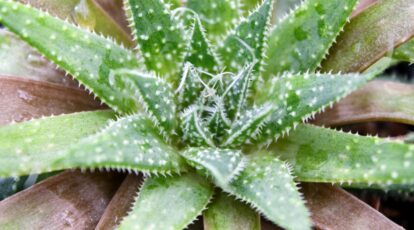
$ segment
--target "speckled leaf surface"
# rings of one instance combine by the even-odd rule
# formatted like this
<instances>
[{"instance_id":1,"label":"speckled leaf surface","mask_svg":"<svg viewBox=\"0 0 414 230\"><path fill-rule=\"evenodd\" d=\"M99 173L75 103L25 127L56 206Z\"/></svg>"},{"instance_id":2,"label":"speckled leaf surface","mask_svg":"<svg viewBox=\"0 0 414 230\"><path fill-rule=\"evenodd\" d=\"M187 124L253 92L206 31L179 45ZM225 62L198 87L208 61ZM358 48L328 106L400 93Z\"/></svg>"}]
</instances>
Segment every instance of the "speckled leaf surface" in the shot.
<instances>
[{"instance_id":1,"label":"speckled leaf surface","mask_svg":"<svg viewBox=\"0 0 414 230\"><path fill-rule=\"evenodd\" d=\"M271 75L287 71L298 72L315 71L327 53L329 48L335 40L336 36L340 33L358 0L344 0L340 1L324 0L305 0L301 5L274 27L269 36L269 46L268 50L264 76L268 79Z\"/></svg>"},{"instance_id":2,"label":"speckled leaf surface","mask_svg":"<svg viewBox=\"0 0 414 230\"><path fill-rule=\"evenodd\" d=\"M148 178L145 182L128 216L121 223L118 229L122 230L137 229L135 230L162 229L180 230L183 229L194 220L205 208L209 202L213 194L213 187L206 181L194 174L183 174L185 175L170 177L160 177Z\"/></svg>"},{"instance_id":3,"label":"speckled leaf surface","mask_svg":"<svg viewBox=\"0 0 414 230\"><path fill-rule=\"evenodd\" d=\"M55 18L34 8L17 3L2 0L4 1L0 1L0 7L5 10L0 11L0 20L3 25L15 33L45 56L74 77L103 101L117 111L123 113L133 112L137 110L137 106L135 102L129 94L111 84L108 78L111 69L124 68L128 67L132 68L138 66L137 60L132 53L113 42L97 35Z\"/></svg>"},{"instance_id":4,"label":"speckled leaf surface","mask_svg":"<svg viewBox=\"0 0 414 230\"><path fill-rule=\"evenodd\" d=\"M261 6L251 13L247 18L242 20L234 30L230 31L226 38L220 46L218 52L223 63L227 70L235 72L243 68L244 66L253 62L259 62L255 67L255 71L259 70L260 66L266 46L268 29L273 5L273 0L264 0Z\"/></svg>"},{"instance_id":5,"label":"speckled leaf surface","mask_svg":"<svg viewBox=\"0 0 414 230\"><path fill-rule=\"evenodd\" d=\"M297 130L293 131L288 137L276 143L272 150L293 165L293 171L300 181L317 182L346 183L344 182L357 183L359 187L366 187L372 184L383 185L385 186L389 184L408 185L414 184L414 145L410 145L375 137L363 137L309 125L300 125Z\"/></svg>"},{"instance_id":6,"label":"speckled leaf surface","mask_svg":"<svg viewBox=\"0 0 414 230\"><path fill-rule=\"evenodd\" d=\"M196 107L192 107L185 111L181 119L182 121L183 139L187 142L194 146L213 146L215 145L213 141L213 135L208 128L207 124L204 122L199 113L200 113L199 108Z\"/></svg>"},{"instance_id":7,"label":"speckled leaf surface","mask_svg":"<svg viewBox=\"0 0 414 230\"><path fill-rule=\"evenodd\" d=\"M134 36L138 44L138 49L144 58L147 69L155 71L157 73L170 78L179 72L180 65L184 58L185 44L185 40L181 31L182 28L177 27L178 23L173 19L166 4L161 0L125 0L125 3L127 11L131 17L129 20L131 25Z\"/></svg>"},{"instance_id":8,"label":"speckled leaf surface","mask_svg":"<svg viewBox=\"0 0 414 230\"><path fill-rule=\"evenodd\" d=\"M253 210L247 205L241 202L234 199L234 198L223 192L219 192L214 198L212 202L208 207L208 208L203 214L204 230L233 230L235 229L240 230L261 230L260 221L260 216Z\"/></svg>"},{"instance_id":9,"label":"speckled leaf surface","mask_svg":"<svg viewBox=\"0 0 414 230\"><path fill-rule=\"evenodd\" d=\"M269 152L261 152L250 155L246 166L240 173L228 186L222 189L249 203L267 218L281 227L288 229L311 229L311 224L308 211L305 206L300 194L297 188L287 164L279 160Z\"/></svg>"},{"instance_id":10,"label":"speckled leaf surface","mask_svg":"<svg viewBox=\"0 0 414 230\"><path fill-rule=\"evenodd\" d=\"M330 53L326 60L322 64L322 71L347 72L360 72L366 69L382 57L388 52L392 52L395 47L408 40L414 35L414 24L410 22L414 21L414 9L412 6L413 2L410 0L397 0L393 1L381 0L352 19L350 23L345 26L344 31L337 39L337 43L331 48Z\"/></svg>"},{"instance_id":11,"label":"speckled leaf surface","mask_svg":"<svg viewBox=\"0 0 414 230\"><path fill-rule=\"evenodd\" d=\"M0 176L4 177L11 176L26 175L32 173L39 173L43 171L50 171L50 164L57 152L69 146L84 137L95 133L105 125L107 121L113 119L113 112L101 111L99 112L86 112L41 119L27 122L0 127Z\"/></svg>"}]
</instances>

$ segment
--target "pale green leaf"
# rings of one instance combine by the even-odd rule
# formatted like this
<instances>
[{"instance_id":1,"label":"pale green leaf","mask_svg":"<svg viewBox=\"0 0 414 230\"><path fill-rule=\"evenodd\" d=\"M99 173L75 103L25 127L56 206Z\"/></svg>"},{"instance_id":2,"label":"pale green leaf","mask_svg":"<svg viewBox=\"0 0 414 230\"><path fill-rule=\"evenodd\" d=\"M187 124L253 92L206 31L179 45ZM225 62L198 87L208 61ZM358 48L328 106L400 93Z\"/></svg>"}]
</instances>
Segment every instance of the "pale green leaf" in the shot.
<instances>
[{"instance_id":1,"label":"pale green leaf","mask_svg":"<svg viewBox=\"0 0 414 230\"><path fill-rule=\"evenodd\" d=\"M197 106L193 106L184 111L181 120L182 120L183 140L192 146L215 146L213 139L213 135L208 128L207 124L203 120L200 114L201 112Z\"/></svg>"}]
</instances>

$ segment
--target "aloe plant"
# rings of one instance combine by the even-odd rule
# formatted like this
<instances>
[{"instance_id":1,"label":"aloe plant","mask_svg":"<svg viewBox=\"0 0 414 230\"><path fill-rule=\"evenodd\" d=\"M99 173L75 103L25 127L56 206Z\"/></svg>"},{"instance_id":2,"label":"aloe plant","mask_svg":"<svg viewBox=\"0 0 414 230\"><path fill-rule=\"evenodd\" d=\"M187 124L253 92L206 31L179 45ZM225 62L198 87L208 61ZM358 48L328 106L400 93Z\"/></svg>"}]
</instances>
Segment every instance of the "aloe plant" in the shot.
<instances>
[{"instance_id":1,"label":"aloe plant","mask_svg":"<svg viewBox=\"0 0 414 230\"><path fill-rule=\"evenodd\" d=\"M108 106L110 111L84 112L45 118L0 127L0 177L7 177L43 173L67 169L89 169L118 170L145 174L145 180L129 212L118 225L118 229L184 229L202 213L207 229L260 229L259 213L274 223L286 229L310 229L312 225L309 212L298 188L298 182L327 182L337 184L348 183L355 187L365 188L373 185L380 188L394 188L412 186L414 182L414 146L399 142L344 133L303 123L362 86L380 73L389 63L384 59L372 66L384 52L380 49L367 50L366 59L358 57L357 64L342 60L334 48L344 43L333 45L352 13L358 1L306 0L275 26L270 26L274 0L265 0L242 19L240 0L218 1L188 1L188 8L175 8L161 0L126 0L125 5L136 47L131 51L110 38L106 38L84 28L54 17L38 9L12 1L0 0L0 22L6 27L75 79L88 91ZM384 13L389 6L393 6L392 13L399 13L398 9L404 8L400 16L413 14L410 0L398 0L380 3L365 14L360 14L361 19L347 25L353 34ZM389 33L394 37L393 47L408 40L414 31L375 31L374 35ZM13 229L28 225L16 215L14 220L0 217L0 225ZM358 43L363 48L370 47L371 38ZM391 26L414 24L398 19ZM220 7L223 24L215 21ZM346 30L340 38L352 43L356 37L349 41ZM353 49L345 55L356 55ZM342 70L348 73L331 73Z\"/></svg>"}]
</instances>

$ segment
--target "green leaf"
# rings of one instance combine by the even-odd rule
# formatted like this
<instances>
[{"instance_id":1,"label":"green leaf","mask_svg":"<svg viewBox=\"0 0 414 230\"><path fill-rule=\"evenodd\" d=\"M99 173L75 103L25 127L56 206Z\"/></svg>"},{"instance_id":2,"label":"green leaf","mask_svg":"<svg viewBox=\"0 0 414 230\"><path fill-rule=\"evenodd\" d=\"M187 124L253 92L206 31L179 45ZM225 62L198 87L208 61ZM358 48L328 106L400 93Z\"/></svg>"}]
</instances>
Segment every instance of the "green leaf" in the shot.
<instances>
[{"instance_id":1,"label":"green leaf","mask_svg":"<svg viewBox=\"0 0 414 230\"><path fill-rule=\"evenodd\" d=\"M222 145L228 147L237 147L242 144L244 144L247 140L250 144L250 140L255 139L261 132L263 127L266 127L272 114L275 110L275 106L271 104L267 104L257 107L245 112L232 126L228 132L228 136Z\"/></svg>"},{"instance_id":2,"label":"green leaf","mask_svg":"<svg viewBox=\"0 0 414 230\"><path fill-rule=\"evenodd\" d=\"M207 34L212 42L216 43L219 38L227 31L233 27L235 21L241 17L242 13L240 9L241 5L239 0L202 0L204 1L196 0L187 0L187 7L192 10L198 14L204 27L206 28Z\"/></svg>"},{"instance_id":3,"label":"green leaf","mask_svg":"<svg viewBox=\"0 0 414 230\"><path fill-rule=\"evenodd\" d=\"M322 111L328 106L332 106L334 102L338 101L374 77L379 72L373 71L363 75L355 74L336 75L330 74L302 74L294 75L287 73L280 77L273 78L271 83L266 84L260 91L261 94L257 97L257 104L273 102L276 108L271 117L269 122L263 128L260 136L258 142L267 142L267 144L281 135L287 134L291 128L295 127L300 123L314 116L317 112Z\"/></svg>"},{"instance_id":4,"label":"green leaf","mask_svg":"<svg viewBox=\"0 0 414 230\"><path fill-rule=\"evenodd\" d=\"M176 106L176 102L172 87L166 80L156 77L150 74L146 74L135 70L124 69L120 69L111 72L111 76L117 83L121 82L125 85L129 92L133 92L133 94L143 107L158 128L159 127L161 132L167 139L174 134L177 123Z\"/></svg>"},{"instance_id":5,"label":"green leaf","mask_svg":"<svg viewBox=\"0 0 414 230\"><path fill-rule=\"evenodd\" d=\"M147 69L152 70L161 75L169 78L179 73L179 69L183 60L185 48L185 42L181 29L176 26L178 24L172 17L166 4L161 0L125 0L126 9L130 16L131 16L130 21L134 36L137 41L139 50L144 58ZM171 80L175 81L178 79L173 79Z\"/></svg>"},{"instance_id":6,"label":"green leaf","mask_svg":"<svg viewBox=\"0 0 414 230\"><path fill-rule=\"evenodd\" d=\"M181 176L167 177L160 177L148 178L145 182L129 214L121 223L118 229L123 230L135 229L139 230L156 229L164 229L179 230L184 229L199 215L209 202L213 194L213 186L206 181L194 174L186 174Z\"/></svg>"},{"instance_id":7,"label":"green leaf","mask_svg":"<svg viewBox=\"0 0 414 230\"><path fill-rule=\"evenodd\" d=\"M293 11L279 23L275 27L269 35L269 44L264 77L268 79L271 75L287 71L296 72L315 71L327 53L329 48L344 26L352 12L358 0L344 0L340 1L324 0L305 0L300 7Z\"/></svg>"},{"instance_id":8,"label":"green leaf","mask_svg":"<svg viewBox=\"0 0 414 230\"><path fill-rule=\"evenodd\" d=\"M396 0L392 1L379 1L352 19L350 23L345 26L344 31L337 39L337 43L330 49L330 53L326 60L322 63L322 71L345 72L360 72L366 69L382 57L388 52L392 52L394 48L408 40L414 35L414 24L411 23L414 13L413 2L410 0Z\"/></svg>"},{"instance_id":9,"label":"green leaf","mask_svg":"<svg viewBox=\"0 0 414 230\"><path fill-rule=\"evenodd\" d=\"M214 138L217 143L219 143L222 141L222 137L226 134L226 131L230 128L231 124L231 122L228 117L226 109L222 98L218 96L214 97L214 103L212 108L210 112L211 114L207 121L210 131L215 134Z\"/></svg>"},{"instance_id":10,"label":"green leaf","mask_svg":"<svg viewBox=\"0 0 414 230\"><path fill-rule=\"evenodd\" d=\"M69 168L84 168L93 169L97 168L126 170L131 171L141 171L147 173L162 173L181 172L186 170L186 165L184 159L182 159L176 149L165 143L159 132L150 119L141 114L137 114L132 116L122 118L115 122L112 122L109 126L92 136L85 138L74 144L66 150L59 153L55 158L56 160L51 163L51 167L58 169Z\"/></svg>"},{"instance_id":11,"label":"green leaf","mask_svg":"<svg viewBox=\"0 0 414 230\"><path fill-rule=\"evenodd\" d=\"M255 212L248 206L236 200L223 192L218 193L220 194L215 195L214 199L208 207L208 209L204 212L203 217L204 226L206 230L235 230L233 229L242 230L260 230L260 216Z\"/></svg>"},{"instance_id":12,"label":"green leaf","mask_svg":"<svg viewBox=\"0 0 414 230\"><path fill-rule=\"evenodd\" d=\"M202 119L200 114L201 110L197 106L193 106L184 111L182 116L183 136L184 141L188 143L193 146L215 146L213 139L213 134L209 130L207 125Z\"/></svg>"},{"instance_id":13,"label":"green leaf","mask_svg":"<svg viewBox=\"0 0 414 230\"><path fill-rule=\"evenodd\" d=\"M187 62L185 63L180 83L178 87L175 92L177 96L180 109L185 108L195 103L199 99L200 93L204 90L204 86L202 82L203 81L202 77L200 73L192 64Z\"/></svg>"},{"instance_id":14,"label":"green leaf","mask_svg":"<svg viewBox=\"0 0 414 230\"><path fill-rule=\"evenodd\" d=\"M301 196L297 189L296 185L290 173L289 166L275 157L270 152L262 152L249 155L246 167L228 186L222 189L249 203L263 214L267 218L276 224L286 229L311 229L311 222L309 217L309 213L305 206Z\"/></svg>"},{"instance_id":15,"label":"green leaf","mask_svg":"<svg viewBox=\"0 0 414 230\"><path fill-rule=\"evenodd\" d=\"M351 183L357 183L359 187L366 187L372 184L383 185L414 185L414 145L403 144L402 142L393 141L372 137L363 137L309 125L301 125L286 138L279 141L271 147L272 151L276 153L293 165L293 170L300 181L342 183L346 182Z\"/></svg>"},{"instance_id":16,"label":"green leaf","mask_svg":"<svg viewBox=\"0 0 414 230\"><path fill-rule=\"evenodd\" d=\"M404 62L414 63L414 41L412 38L411 40L400 46L401 47L396 48L393 54L393 58L400 61L406 61Z\"/></svg>"},{"instance_id":17,"label":"green leaf","mask_svg":"<svg viewBox=\"0 0 414 230\"><path fill-rule=\"evenodd\" d=\"M192 31L191 41L189 49L185 58L184 63L188 62L197 67L209 72L214 72L218 71L218 61L210 46L199 18L194 16L194 21Z\"/></svg>"},{"instance_id":18,"label":"green leaf","mask_svg":"<svg viewBox=\"0 0 414 230\"><path fill-rule=\"evenodd\" d=\"M255 64L251 64L244 67L235 77L226 90L223 94L224 101L226 105L228 115L231 120L238 119L244 111L247 104L246 101L251 89L251 81L253 77L252 70Z\"/></svg>"},{"instance_id":19,"label":"green leaf","mask_svg":"<svg viewBox=\"0 0 414 230\"><path fill-rule=\"evenodd\" d=\"M113 113L108 111L100 111L98 112L85 112L40 119L22 123L0 127L0 177L24 175L45 171L49 171L50 164L57 152L62 150L84 137L95 133L105 125L107 121L113 118Z\"/></svg>"},{"instance_id":20,"label":"green leaf","mask_svg":"<svg viewBox=\"0 0 414 230\"><path fill-rule=\"evenodd\" d=\"M265 45L267 41L268 28L270 21L273 4L273 0L264 0L261 6L258 8L238 25L237 28L229 33L224 41L220 46L218 51L224 64L228 71L235 72L242 68L248 64L257 62L255 70L259 70L261 62L265 52Z\"/></svg>"},{"instance_id":21,"label":"green leaf","mask_svg":"<svg viewBox=\"0 0 414 230\"><path fill-rule=\"evenodd\" d=\"M180 154L185 158L186 158L187 162L198 170L203 174L207 176L211 176L214 181L218 186L225 187L235 178L246 165L246 159L240 151L228 149L212 148L189 148Z\"/></svg>"},{"instance_id":22,"label":"green leaf","mask_svg":"<svg viewBox=\"0 0 414 230\"><path fill-rule=\"evenodd\" d=\"M6 27L12 31L60 67L65 70L73 76L88 89L92 91L97 96L105 103L115 110L121 113L128 113L137 111L137 106L135 102L128 93L110 83L108 77L111 69L124 68L124 67L135 68L139 65L132 53L111 41L77 27L68 23L52 17L45 13L19 3L2 0L0 2L0 22Z\"/></svg>"}]
</instances>

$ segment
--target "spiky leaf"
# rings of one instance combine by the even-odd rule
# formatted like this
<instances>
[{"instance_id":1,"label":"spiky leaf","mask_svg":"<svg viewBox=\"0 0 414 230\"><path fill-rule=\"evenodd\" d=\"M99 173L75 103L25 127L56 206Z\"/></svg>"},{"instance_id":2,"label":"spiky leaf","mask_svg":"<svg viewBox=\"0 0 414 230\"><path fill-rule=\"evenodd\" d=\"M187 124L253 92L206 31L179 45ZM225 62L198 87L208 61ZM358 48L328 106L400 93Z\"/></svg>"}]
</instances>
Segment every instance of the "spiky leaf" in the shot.
<instances>
[{"instance_id":1,"label":"spiky leaf","mask_svg":"<svg viewBox=\"0 0 414 230\"><path fill-rule=\"evenodd\" d=\"M236 71L243 68L247 64L254 62L260 63L263 57L265 49L265 44L267 41L268 28L273 4L273 0L264 0L261 6L258 8L238 25L236 29L230 32L218 50L224 65L230 71ZM256 64L255 70L259 69L260 65Z\"/></svg>"},{"instance_id":2,"label":"spiky leaf","mask_svg":"<svg viewBox=\"0 0 414 230\"><path fill-rule=\"evenodd\" d=\"M219 66L218 65L218 61L210 46L210 45L204 32L204 29L198 17L195 17L194 20L192 31L191 41L189 49L187 55L184 60L184 63L189 62L198 68L201 68L206 71L210 72L217 71Z\"/></svg>"},{"instance_id":3,"label":"spiky leaf","mask_svg":"<svg viewBox=\"0 0 414 230\"><path fill-rule=\"evenodd\" d=\"M138 47L141 52L148 70L152 70L161 75L169 77L179 72L180 65L183 59L185 48L185 42L181 28L177 28L177 23L172 17L166 4L161 0L125 0L126 9L131 17L130 20L134 36L138 43Z\"/></svg>"},{"instance_id":4,"label":"spiky leaf","mask_svg":"<svg viewBox=\"0 0 414 230\"><path fill-rule=\"evenodd\" d=\"M122 69L118 70L112 71L110 76L114 78L114 81L124 83L129 90L136 97L138 101L140 101L144 108L156 125L160 127L162 133L168 135L172 135L176 126L176 102L172 87L165 79L158 78L152 75L143 73L135 70Z\"/></svg>"},{"instance_id":5,"label":"spiky leaf","mask_svg":"<svg viewBox=\"0 0 414 230\"><path fill-rule=\"evenodd\" d=\"M213 148L190 148L180 154L187 159L186 160L197 169L207 176L211 176L217 185L225 187L231 181L235 178L246 165L246 159L240 151L227 149Z\"/></svg>"},{"instance_id":6,"label":"spiky leaf","mask_svg":"<svg viewBox=\"0 0 414 230\"><path fill-rule=\"evenodd\" d=\"M274 102L277 107L270 120L263 129L259 141L270 142L273 138L277 138L281 135L289 132L290 129L313 116L317 112L323 110L326 106L331 105L356 89L361 86L376 75L376 71L363 74L347 74L343 75L323 74L300 74L296 75L288 74L275 78L261 90L256 102L261 103L270 101Z\"/></svg>"},{"instance_id":7,"label":"spiky leaf","mask_svg":"<svg viewBox=\"0 0 414 230\"><path fill-rule=\"evenodd\" d=\"M117 111L123 113L128 113L137 111L137 106L135 102L128 93L110 83L108 77L111 69L124 68L136 68L138 64L136 59L132 53L111 41L95 34L84 30L66 22L64 22L36 9L12 1L0 0L0 7L3 9L0 13L0 22L52 61L60 67L68 72L103 101Z\"/></svg>"},{"instance_id":8,"label":"spiky leaf","mask_svg":"<svg viewBox=\"0 0 414 230\"><path fill-rule=\"evenodd\" d=\"M257 209L273 222L286 229L311 229L311 224L308 212L293 180L293 178L290 174L289 166L285 163L279 160L268 152L260 152L249 156L246 167L228 186L223 188L224 190L249 203Z\"/></svg>"},{"instance_id":9,"label":"spiky leaf","mask_svg":"<svg viewBox=\"0 0 414 230\"><path fill-rule=\"evenodd\" d=\"M212 133L210 132L206 123L202 119L200 113L200 109L196 106L194 106L184 111L182 119L183 133L183 137L184 141L185 141L193 146L215 146Z\"/></svg>"},{"instance_id":10,"label":"spiky leaf","mask_svg":"<svg viewBox=\"0 0 414 230\"><path fill-rule=\"evenodd\" d=\"M136 230L159 229L166 229L179 230L183 229L195 219L202 211L206 206L211 198L213 193L213 187L208 182L194 174L186 174L181 176L167 177L160 177L148 178L145 182L129 214L121 223L119 230L138 229Z\"/></svg>"},{"instance_id":11,"label":"spiky leaf","mask_svg":"<svg viewBox=\"0 0 414 230\"><path fill-rule=\"evenodd\" d=\"M249 206L238 201L223 192L221 192L215 196L212 202L204 213L203 218L204 225L206 230L235 230L233 229L242 230L260 230L260 216L249 207Z\"/></svg>"},{"instance_id":12,"label":"spiky leaf","mask_svg":"<svg viewBox=\"0 0 414 230\"><path fill-rule=\"evenodd\" d=\"M181 108L185 108L195 103L198 99L200 93L204 88L202 81L203 81L201 74L195 68L191 63L187 62L184 66L183 72L181 75L181 80L179 85L175 92L177 95L179 106Z\"/></svg>"},{"instance_id":13,"label":"spiky leaf","mask_svg":"<svg viewBox=\"0 0 414 230\"><path fill-rule=\"evenodd\" d=\"M366 187L372 184L385 185L389 184L410 185L414 184L414 145L410 145L378 138L374 137L363 137L309 125L301 125L286 138L277 142L272 150L293 165L293 169L298 177L301 181L341 183L345 182L356 183L361 187Z\"/></svg>"},{"instance_id":14,"label":"spiky leaf","mask_svg":"<svg viewBox=\"0 0 414 230\"><path fill-rule=\"evenodd\" d=\"M269 45L265 69L265 77L267 78L274 74L286 71L296 72L315 71L320 64L332 44L342 29L356 4L358 0L344 0L340 1L324 0L305 0L302 5L291 13L278 24L275 27L269 35Z\"/></svg>"},{"instance_id":15,"label":"spiky leaf","mask_svg":"<svg viewBox=\"0 0 414 230\"><path fill-rule=\"evenodd\" d=\"M266 127L270 119L273 112L275 111L276 107L271 104L266 104L261 106L257 107L245 112L231 127L228 132L228 136L222 145L229 147L236 147L252 139L256 138L261 132L263 127Z\"/></svg>"},{"instance_id":16,"label":"spiky leaf","mask_svg":"<svg viewBox=\"0 0 414 230\"><path fill-rule=\"evenodd\" d=\"M233 27L235 21L241 17L240 5L240 0L206 0L202 1L198 0L187 0L187 7L197 13L200 17L201 21L206 29L207 30L207 34L212 41L215 42L227 31Z\"/></svg>"},{"instance_id":17,"label":"spiky leaf","mask_svg":"<svg viewBox=\"0 0 414 230\"><path fill-rule=\"evenodd\" d=\"M86 136L93 134L103 127L107 121L113 118L113 113L107 111L103 112L86 112L41 119L12 125L5 126L0 128L0 177L24 175L32 173L38 173L42 171L50 171L50 165L58 151L66 148L75 142Z\"/></svg>"},{"instance_id":18,"label":"spiky leaf","mask_svg":"<svg viewBox=\"0 0 414 230\"><path fill-rule=\"evenodd\" d=\"M54 168L103 168L108 169L112 168L126 170L141 171L151 173L161 173L180 172L186 170L186 164L175 149L166 143L152 123L145 115L139 114L122 118L117 121L112 123L106 128L94 135L81 140L66 150L58 154L55 161L50 164Z\"/></svg>"},{"instance_id":19,"label":"spiky leaf","mask_svg":"<svg viewBox=\"0 0 414 230\"><path fill-rule=\"evenodd\" d=\"M222 141L222 137L226 134L226 132L230 127L231 126L231 122L228 117L226 108L224 104L223 99L220 97L215 97L214 99L214 103L211 111L208 112L212 113L208 119L208 125L211 131L211 132L215 134L214 138L217 143L219 143Z\"/></svg>"}]
</instances>

